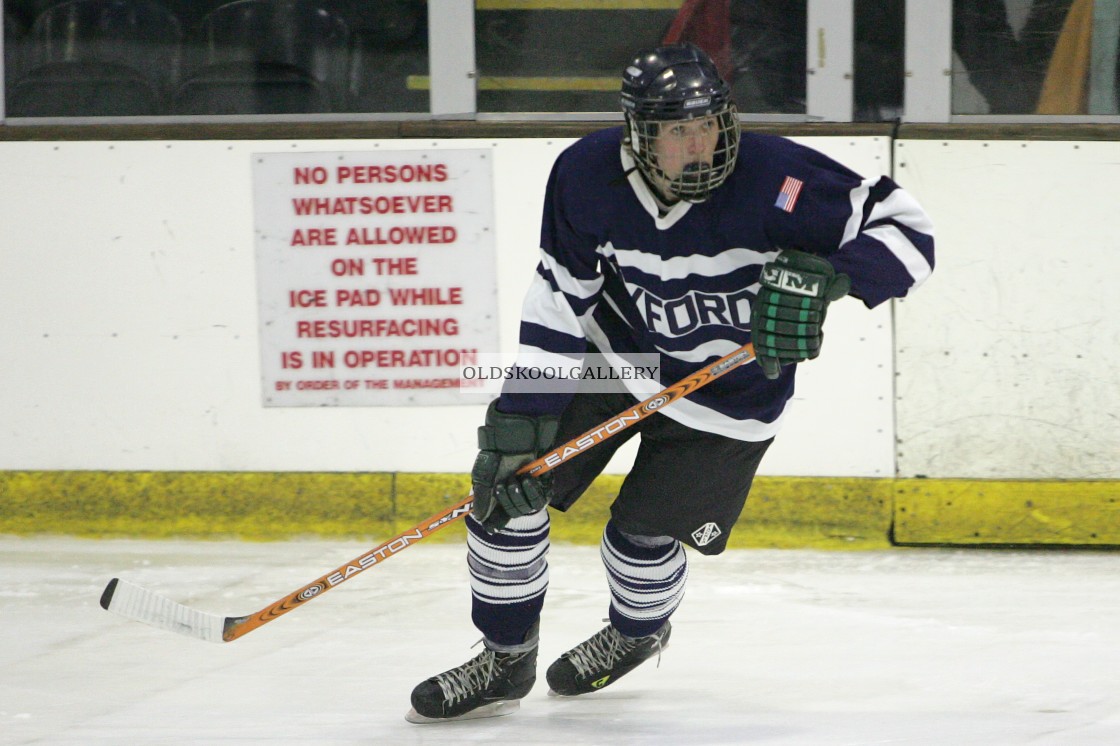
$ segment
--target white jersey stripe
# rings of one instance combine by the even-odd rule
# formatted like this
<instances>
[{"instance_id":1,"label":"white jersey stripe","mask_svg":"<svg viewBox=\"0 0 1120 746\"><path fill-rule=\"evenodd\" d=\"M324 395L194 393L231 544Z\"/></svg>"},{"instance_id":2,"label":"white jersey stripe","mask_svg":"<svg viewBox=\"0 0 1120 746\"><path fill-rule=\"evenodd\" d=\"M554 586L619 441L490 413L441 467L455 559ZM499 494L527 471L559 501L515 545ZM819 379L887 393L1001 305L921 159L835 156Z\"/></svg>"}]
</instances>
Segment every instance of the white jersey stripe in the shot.
<instances>
[{"instance_id":1,"label":"white jersey stripe","mask_svg":"<svg viewBox=\"0 0 1120 746\"><path fill-rule=\"evenodd\" d=\"M784 407L782 412L772 423L753 419L738 420L691 402L686 398L679 401L659 412L687 427L720 435L734 439L757 442L767 440L777 435L789 409L788 401Z\"/></svg>"},{"instance_id":2,"label":"white jersey stripe","mask_svg":"<svg viewBox=\"0 0 1120 746\"><path fill-rule=\"evenodd\" d=\"M903 265L914 280L913 287L919 286L931 275L932 269L926 259L908 239L904 233L896 226L887 224L872 228L865 231L865 235L872 237L884 244L888 249Z\"/></svg>"},{"instance_id":3,"label":"white jersey stripe","mask_svg":"<svg viewBox=\"0 0 1120 746\"><path fill-rule=\"evenodd\" d=\"M701 344L690 350L678 350L670 351L658 346L657 348L660 353L686 362L699 363L706 361L713 357L722 357L738 349L740 345L728 340L713 340Z\"/></svg>"},{"instance_id":4,"label":"white jersey stripe","mask_svg":"<svg viewBox=\"0 0 1120 746\"><path fill-rule=\"evenodd\" d=\"M542 264L553 276L560 290L570 295L583 299L590 298L599 292L604 279L600 276L590 280L581 280L571 275L568 269L556 263L543 249L540 254Z\"/></svg>"},{"instance_id":5,"label":"white jersey stripe","mask_svg":"<svg viewBox=\"0 0 1120 746\"><path fill-rule=\"evenodd\" d=\"M843 246L858 235L863 225L863 210L870 193L870 189L879 179L868 179L860 182L858 186L851 190L849 197L851 213L844 229L839 246Z\"/></svg>"},{"instance_id":6,"label":"white jersey stripe","mask_svg":"<svg viewBox=\"0 0 1120 746\"><path fill-rule=\"evenodd\" d=\"M603 251L605 255L614 256L620 266L634 268L651 275L657 276L663 281L684 279L693 275L709 277L719 277L749 265L761 265L777 256L778 251L760 252L744 248L729 249L714 256L697 255L676 257L665 259L656 254L635 250L616 250L608 244Z\"/></svg>"},{"instance_id":7,"label":"white jersey stripe","mask_svg":"<svg viewBox=\"0 0 1120 746\"><path fill-rule=\"evenodd\" d=\"M543 326L556 331L578 337L583 335L582 327L573 310L562 294L554 292L547 280L537 274L530 284L523 303L522 316L523 320Z\"/></svg>"},{"instance_id":8,"label":"white jersey stripe","mask_svg":"<svg viewBox=\"0 0 1120 746\"><path fill-rule=\"evenodd\" d=\"M912 196L904 190L896 189L883 200L872 208L868 222L871 223L885 218L889 218L911 229L928 235L933 233L934 227L932 221Z\"/></svg>"}]
</instances>

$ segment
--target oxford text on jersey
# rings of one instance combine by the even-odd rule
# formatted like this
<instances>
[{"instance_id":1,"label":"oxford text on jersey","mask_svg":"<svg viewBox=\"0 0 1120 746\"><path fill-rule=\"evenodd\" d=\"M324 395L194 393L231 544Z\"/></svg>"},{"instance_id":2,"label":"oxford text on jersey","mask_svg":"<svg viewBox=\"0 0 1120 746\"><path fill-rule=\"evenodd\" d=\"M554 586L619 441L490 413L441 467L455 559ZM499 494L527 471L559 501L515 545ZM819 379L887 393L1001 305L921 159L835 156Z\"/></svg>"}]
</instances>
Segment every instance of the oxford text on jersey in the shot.
<instances>
[{"instance_id":1,"label":"oxford text on jersey","mask_svg":"<svg viewBox=\"0 0 1120 746\"><path fill-rule=\"evenodd\" d=\"M694 290L676 298L664 299L658 297L641 287L632 287L631 296L639 310L649 330L667 337L679 337L689 334L702 326L711 325L729 326L741 330L749 330L750 304L756 293L744 289L729 293L707 293Z\"/></svg>"}]
</instances>

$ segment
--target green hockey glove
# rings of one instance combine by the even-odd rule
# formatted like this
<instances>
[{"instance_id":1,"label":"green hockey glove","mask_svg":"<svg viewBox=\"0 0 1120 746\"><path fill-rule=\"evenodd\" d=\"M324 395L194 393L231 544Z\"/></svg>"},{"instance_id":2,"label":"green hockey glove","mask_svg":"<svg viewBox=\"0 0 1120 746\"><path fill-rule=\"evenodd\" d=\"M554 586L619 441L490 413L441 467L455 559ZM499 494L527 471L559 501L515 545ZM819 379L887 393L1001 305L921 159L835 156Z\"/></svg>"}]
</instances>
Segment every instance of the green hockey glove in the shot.
<instances>
[{"instance_id":1,"label":"green hockey glove","mask_svg":"<svg viewBox=\"0 0 1120 746\"><path fill-rule=\"evenodd\" d=\"M850 280L846 274L837 274L828 261L820 257L797 250L782 250L774 260L763 266L759 293L752 307L751 317L752 339L756 358L767 379L779 378L781 366L818 357L823 337L822 327L829 303L846 295L850 289Z\"/></svg>"},{"instance_id":2,"label":"green hockey glove","mask_svg":"<svg viewBox=\"0 0 1120 746\"><path fill-rule=\"evenodd\" d=\"M546 473L540 477L516 476L517 470L539 457L551 447L559 426L559 418L552 416L531 416L501 413L497 408L495 399L487 409L485 425L478 430L480 452L477 456L471 474L474 502L472 514L490 532L500 529L512 518L534 513L548 505L551 496L552 474Z\"/></svg>"}]
</instances>

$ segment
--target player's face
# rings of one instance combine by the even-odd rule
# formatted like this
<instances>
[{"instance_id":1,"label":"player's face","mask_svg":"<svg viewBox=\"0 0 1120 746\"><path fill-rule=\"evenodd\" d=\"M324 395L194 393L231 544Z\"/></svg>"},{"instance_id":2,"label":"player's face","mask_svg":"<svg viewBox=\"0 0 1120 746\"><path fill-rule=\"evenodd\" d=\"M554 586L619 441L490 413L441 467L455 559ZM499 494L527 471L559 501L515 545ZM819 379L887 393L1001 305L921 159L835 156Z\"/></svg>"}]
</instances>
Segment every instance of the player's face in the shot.
<instances>
[{"instance_id":1,"label":"player's face","mask_svg":"<svg viewBox=\"0 0 1120 746\"><path fill-rule=\"evenodd\" d=\"M719 122L717 116L707 116L700 119L664 122L660 126L660 131L653 148L657 165L670 180L677 179L687 171L712 166L720 132Z\"/></svg>"}]
</instances>

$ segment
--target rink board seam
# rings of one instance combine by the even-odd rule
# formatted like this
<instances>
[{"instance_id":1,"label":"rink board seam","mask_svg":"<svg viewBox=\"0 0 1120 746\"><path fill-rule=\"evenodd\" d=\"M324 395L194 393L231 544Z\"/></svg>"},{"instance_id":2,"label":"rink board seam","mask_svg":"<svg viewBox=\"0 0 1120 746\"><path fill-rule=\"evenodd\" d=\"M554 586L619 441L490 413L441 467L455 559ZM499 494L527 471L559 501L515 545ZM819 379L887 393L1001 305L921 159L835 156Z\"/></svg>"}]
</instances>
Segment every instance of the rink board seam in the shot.
<instances>
[{"instance_id":1,"label":"rink board seam","mask_svg":"<svg viewBox=\"0 0 1120 746\"><path fill-rule=\"evenodd\" d=\"M223 537L270 540L304 535L330 537L389 537L460 501L470 488L468 474L252 472L0 471L0 532L12 534L54 533L84 536ZM778 477L757 477L744 514L731 536L730 547L883 548L892 545L1007 545L1120 546L1120 482ZM552 540L580 544L596 544L622 476L601 476L572 510L552 522ZM462 523L435 534L431 540L463 540Z\"/></svg>"}]
</instances>

